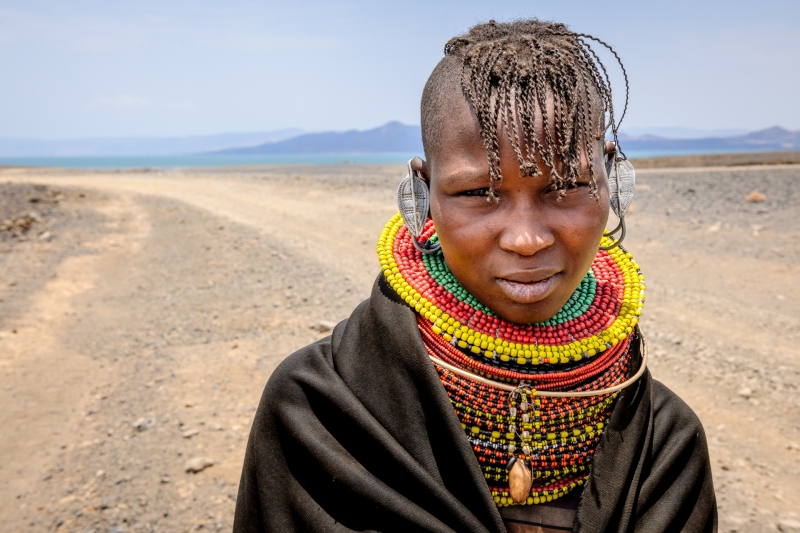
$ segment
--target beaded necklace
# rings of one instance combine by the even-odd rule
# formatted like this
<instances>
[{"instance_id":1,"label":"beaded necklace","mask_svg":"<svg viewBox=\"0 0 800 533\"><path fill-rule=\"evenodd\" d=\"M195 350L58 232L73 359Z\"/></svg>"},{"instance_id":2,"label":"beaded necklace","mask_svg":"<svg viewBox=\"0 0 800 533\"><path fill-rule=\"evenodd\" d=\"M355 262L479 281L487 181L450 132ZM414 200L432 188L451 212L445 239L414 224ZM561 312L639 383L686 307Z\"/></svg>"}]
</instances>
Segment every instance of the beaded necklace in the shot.
<instances>
[{"instance_id":1,"label":"beaded necklace","mask_svg":"<svg viewBox=\"0 0 800 533\"><path fill-rule=\"evenodd\" d=\"M598 252L589 271L565 305L555 316L545 322L523 325L503 321L467 292L451 273L442 253L423 255L411 244L411 237L399 213L388 222L379 238L377 250L386 281L415 312L424 343L471 445L497 506L551 502L583 484L588 477L592 458L619 392L579 397L554 398L538 395L536 391L593 391L624 383L631 367L630 348L644 301L644 279L637 264L623 248ZM431 220L427 222L420 239L438 240ZM483 380L469 378L470 374L509 384L517 388L492 386ZM457 367L458 373L447 370L443 365Z\"/></svg>"}]
</instances>

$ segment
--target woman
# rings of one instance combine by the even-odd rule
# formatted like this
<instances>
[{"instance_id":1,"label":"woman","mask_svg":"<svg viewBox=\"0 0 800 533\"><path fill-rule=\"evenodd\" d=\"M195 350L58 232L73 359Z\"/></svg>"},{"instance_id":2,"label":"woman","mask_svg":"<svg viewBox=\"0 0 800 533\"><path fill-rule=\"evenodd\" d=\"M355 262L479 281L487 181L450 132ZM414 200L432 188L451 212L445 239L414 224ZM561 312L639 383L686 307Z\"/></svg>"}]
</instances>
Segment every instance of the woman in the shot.
<instances>
[{"instance_id":1,"label":"woman","mask_svg":"<svg viewBox=\"0 0 800 533\"><path fill-rule=\"evenodd\" d=\"M631 194L632 169L614 144L602 141L609 125L616 140L617 127L605 68L588 44L590 37L573 33L562 25L531 20L505 24L489 22L451 40L422 93L422 129L426 160L414 158L398 195L401 213L390 220L377 242L382 271L369 298L328 337L291 355L272 373L251 430L236 512L234 531L715 531L716 507L704 432L694 412L646 371L646 347L637 326L644 299L643 277L631 255L603 233L611 205L622 216ZM609 186L604 154L613 177Z\"/></svg>"}]
</instances>

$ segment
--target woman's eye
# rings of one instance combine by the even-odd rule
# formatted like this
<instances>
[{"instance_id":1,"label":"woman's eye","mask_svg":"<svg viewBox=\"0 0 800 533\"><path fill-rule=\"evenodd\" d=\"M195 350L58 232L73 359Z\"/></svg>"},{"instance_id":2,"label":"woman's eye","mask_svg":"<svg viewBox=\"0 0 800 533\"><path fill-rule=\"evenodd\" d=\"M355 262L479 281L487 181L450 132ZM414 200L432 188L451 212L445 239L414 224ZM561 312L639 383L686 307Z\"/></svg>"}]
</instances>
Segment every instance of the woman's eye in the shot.
<instances>
[{"instance_id":1,"label":"woman's eye","mask_svg":"<svg viewBox=\"0 0 800 533\"><path fill-rule=\"evenodd\" d=\"M590 185L585 182L576 182L572 183L568 183L565 187L565 190L568 191L576 190L584 187L588 187ZM547 191L549 193L558 192L558 189L554 186L551 185Z\"/></svg>"},{"instance_id":2,"label":"woman's eye","mask_svg":"<svg viewBox=\"0 0 800 533\"><path fill-rule=\"evenodd\" d=\"M474 189L462 192L461 195L471 197L487 197L489 193L489 188L481 188L479 189Z\"/></svg>"},{"instance_id":3,"label":"woman's eye","mask_svg":"<svg viewBox=\"0 0 800 533\"><path fill-rule=\"evenodd\" d=\"M588 183L578 182L570 184L567 187L568 190L577 189L579 188L588 186Z\"/></svg>"}]
</instances>

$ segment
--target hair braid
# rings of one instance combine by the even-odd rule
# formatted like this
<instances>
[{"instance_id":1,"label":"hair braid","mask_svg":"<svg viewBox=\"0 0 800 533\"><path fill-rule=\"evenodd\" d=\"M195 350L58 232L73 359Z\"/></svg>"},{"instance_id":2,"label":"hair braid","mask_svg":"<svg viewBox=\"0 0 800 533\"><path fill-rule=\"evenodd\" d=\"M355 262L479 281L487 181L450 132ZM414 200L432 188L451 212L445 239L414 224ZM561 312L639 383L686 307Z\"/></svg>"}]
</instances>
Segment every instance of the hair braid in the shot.
<instances>
[{"instance_id":1,"label":"hair braid","mask_svg":"<svg viewBox=\"0 0 800 533\"><path fill-rule=\"evenodd\" d=\"M609 127L616 140L619 124L626 113L629 94L627 72L622 68L626 86L625 106L618 122L615 118L610 79L605 66L588 41L592 40L607 48L622 66L619 56L607 43L590 35L572 32L565 25L532 19L505 23L490 22L474 26L468 33L451 39L445 46L445 56L459 59L461 88L479 123L481 138L487 151L490 181L490 197L496 198L496 185L502 180L499 151L499 135L506 134L518 162L521 174L525 176L540 176L541 170L536 164L537 155L549 169L553 187L562 194L579 179L584 154L592 161L596 150L594 143L602 138ZM588 170L591 182L591 193L596 196L597 187L594 169L590 163ZM537 132L537 113L542 117L542 132ZM423 124L427 107L423 100Z\"/></svg>"}]
</instances>

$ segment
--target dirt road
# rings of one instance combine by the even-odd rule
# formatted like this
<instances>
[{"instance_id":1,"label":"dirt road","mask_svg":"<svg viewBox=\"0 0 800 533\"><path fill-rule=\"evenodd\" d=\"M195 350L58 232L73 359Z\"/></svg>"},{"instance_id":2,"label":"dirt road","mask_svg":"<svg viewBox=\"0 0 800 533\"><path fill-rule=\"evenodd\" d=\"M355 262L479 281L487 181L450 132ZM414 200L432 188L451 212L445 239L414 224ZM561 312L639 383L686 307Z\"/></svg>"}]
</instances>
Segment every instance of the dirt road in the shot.
<instances>
[{"instance_id":1,"label":"dirt road","mask_svg":"<svg viewBox=\"0 0 800 533\"><path fill-rule=\"evenodd\" d=\"M366 297L379 270L373 246L381 227L394 211L394 188L404 172L402 166L275 167L229 170L98 172L0 169L0 220L29 216L30 228L0 231L0 401L0 521L8 531L176 531L230 529L246 434L263 386L273 368L293 350L316 339ZM678 392L700 415L709 437L723 531L800 531L800 274L799 165L763 167L640 171L627 244L642 266L649 288L642 331L650 338L653 375ZM744 200L755 189L767 196L763 203Z\"/></svg>"}]
</instances>

